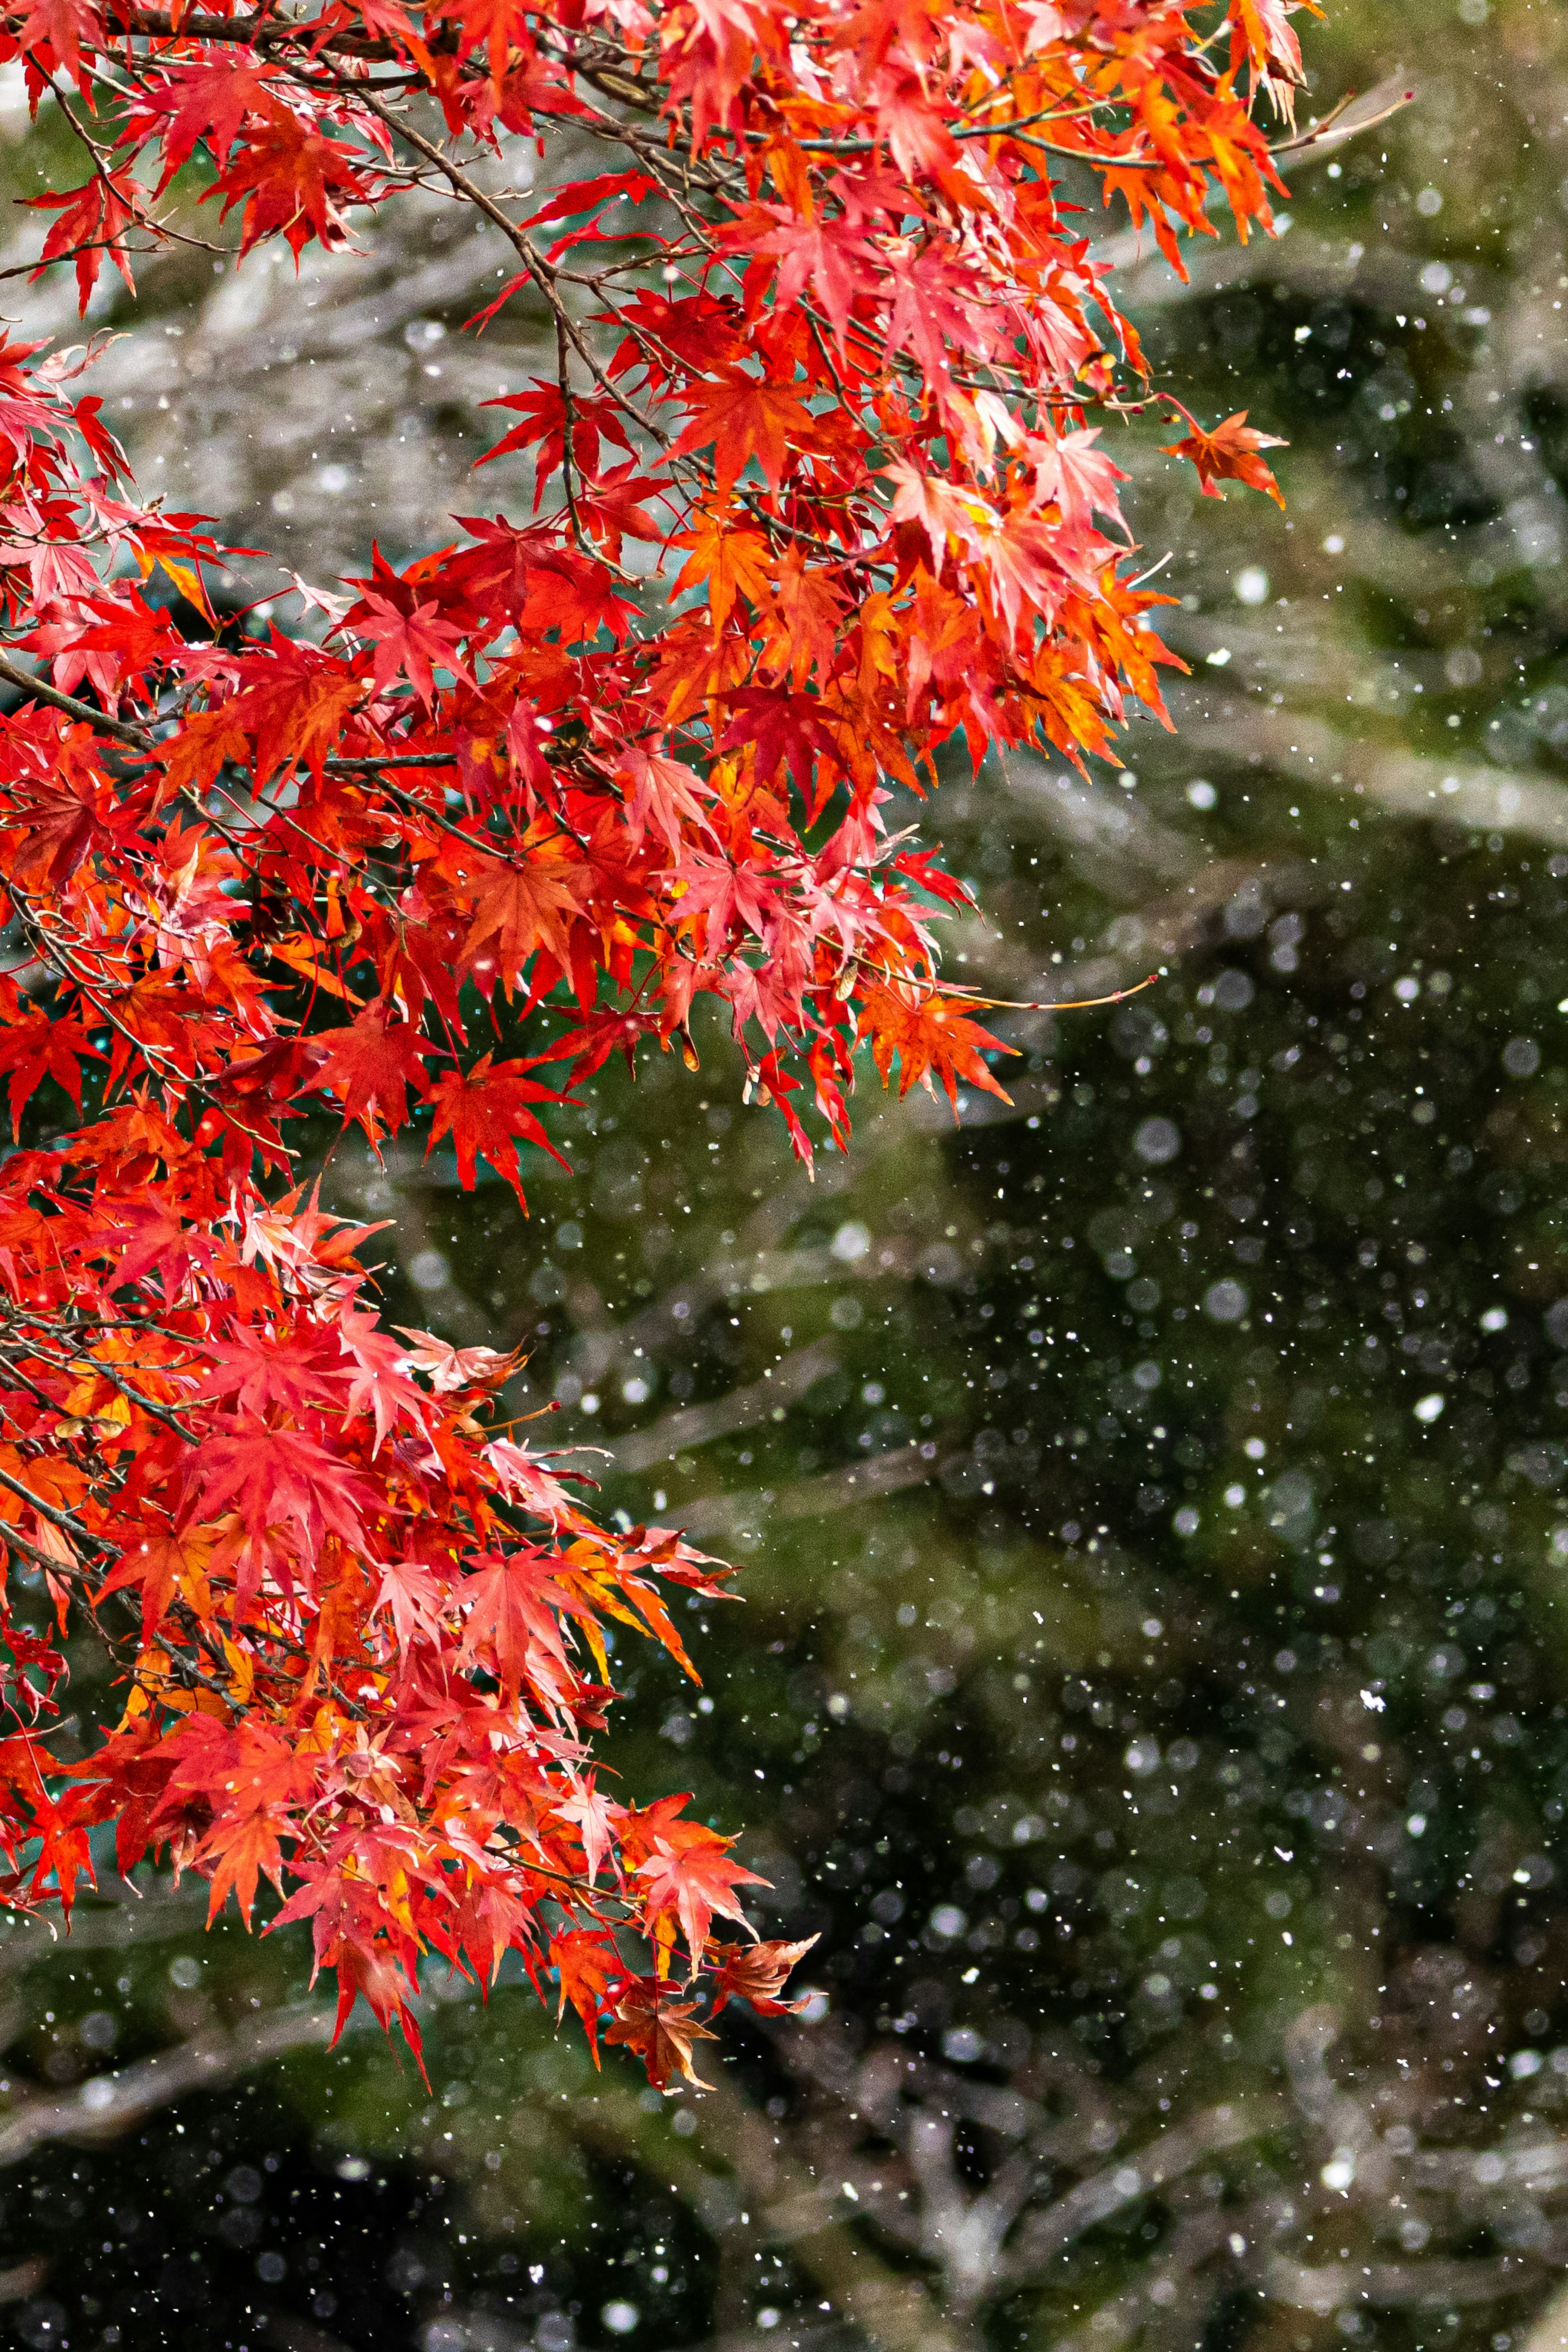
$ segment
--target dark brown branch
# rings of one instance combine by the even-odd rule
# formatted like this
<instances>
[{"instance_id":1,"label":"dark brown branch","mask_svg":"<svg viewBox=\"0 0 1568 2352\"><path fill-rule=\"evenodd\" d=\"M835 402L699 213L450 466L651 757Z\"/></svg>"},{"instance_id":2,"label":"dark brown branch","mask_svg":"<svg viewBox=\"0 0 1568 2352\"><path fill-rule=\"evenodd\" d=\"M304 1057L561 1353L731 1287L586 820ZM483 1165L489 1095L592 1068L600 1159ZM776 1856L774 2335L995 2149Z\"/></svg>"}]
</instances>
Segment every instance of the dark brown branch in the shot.
<instances>
[{"instance_id":1,"label":"dark brown branch","mask_svg":"<svg viewBox=\"0 0 1568 2352\"><path fill-rule=\"evenodd\" d=\"M136 750L144 751L152 750L154 740L146 730L116 720L99 709L58 690L12 661L6 654L0 652L0 677L35 699L51 707Z\"/></svg>"}]
</instances>

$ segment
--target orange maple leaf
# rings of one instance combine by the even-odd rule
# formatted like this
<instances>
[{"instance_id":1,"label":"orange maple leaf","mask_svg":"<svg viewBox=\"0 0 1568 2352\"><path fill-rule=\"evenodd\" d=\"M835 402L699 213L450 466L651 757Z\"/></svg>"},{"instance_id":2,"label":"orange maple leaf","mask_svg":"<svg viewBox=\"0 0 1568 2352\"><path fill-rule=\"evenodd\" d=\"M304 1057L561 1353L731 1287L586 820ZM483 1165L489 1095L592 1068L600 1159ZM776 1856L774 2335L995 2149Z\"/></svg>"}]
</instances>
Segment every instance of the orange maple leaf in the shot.
<instances>
[{"instance_id":1,"label":"orange maple leaf","mask_svg":"<svg viewBox=\"0 0 1568 2352\"><path fill-rule=\"evenodd\" d=\"M142 1546L122 1555L97 1591L95 1607L114 1591L136 1584L142 1591L143 1644L149 1643L177 1593L195 1602L205 1616L212 1607L204 1572L212 1549L211 1535L189 1528L182 1535L163 1531L150 1537Z\"/></svg>"},{"instance_id":2,"label":"orange maple leaf","mask_svg":"<svg viewBox=\"0 0 1568 2352\"><path fill-rule=\"evenodd\" d=\"M1247 426L1246 409L1228 417L1208 434L1188 415L1184 419L1192 428L1187 436L1175 445L1165 445L1163 453L1187 457L1195 465L1204 496L1224 498L1215 486L1218 479L1234 478L1249 487L1267 492L1283 510L1285 502L1274 475L1257 452L1268 447L1289 446L1280 436L1267 435Z\"/></svg>"},{"instance_id":3,"label":"orange maple leaf","mask_svg":"<svg viewBox=\"0 0 1568 2352\"><path fill-rule=\"evenodd\" d=\"M644 1898L658 1930L659 1913L679 1921L695 1969L700 1963L712 1917L716 1915L748 1924L735 1892L741 1885L769 1885L766 1880L734 1862L729 1854L731 1841L696 1822L676 1822L657 1842L654 1852L638 1867L637 1877L644 1882ZM666 1945L655 1933L662 1954Z\"/></svg>"},{"instance_id":4,"label":"orange maple leaf","mask_svg":"<svg viewBox=\"0 0 1568 2352\"><path fill-rule=\"evenodd\" d=\"M772 597L767 573L769 558L767 542L758 530L736 528L722 517L703 509L696 515L691 529L671 543L691 551L673 588L676 594L702 582L707 583L710 614L716 644L739 596L743 595L760 609Z\"/></svg>"},{"instance_id":5,"label":"orange maple leaf","mask_svg":"<svg viewBox=\"0 0 1568 2352\"><path fill-rule=\"evenodd\" d=\"M570 963L569 925L580 914L576 873L557 852L540 847L531 853L525 865L508 865L488 860L481 865L475 890L473 916L463 950L464 962L472 964L479 950L493 938L503 983L508 989L535 950L542 945L563 969Z\"/></svg>"},{"instance_id":6,"label":"orange maple leaf","mask_svg":"<svg viewBox=\"0 0 1568 2352\"><path fill-rule=\"evenodd\" d=\"M279 1825L268 1811L257 1809L208 1842L208 1851L216 1862L211 1883L208 1925L218 1916L231 1889L235 1894L245 1925L249 1929L259 1875L264 1874L281 1892L283 1862L279 1834Z\"/></svg>"},{"instance_id":7,"label":"orange maple leaf","mask_svg":"<svg viewBox=\"0 0 1568 2352\"><path fill-rule=\"evenodd\" d=\"M698 2088L706 2088L692 2065L692 2046L695 2040L717 2038L694 2020L694 2003L671 2001L658 1979L639 1979L621 1995L605 2035L605 2043L626 2045L643 2060L653 2087L665 2090L673 2071Z\"/></svg>"},{"instance_id":8,"label":"orange maple leaf","mask_svg":"<svg viewBox=\"0 0 1568 2352\"><path fill-rule=\"evenodd\" d=\"M161 750L166 792L170 797L185 791L205 792L212 785L226 762L248 764L253 740L234 701L187 715L181 728Z\"/></svg>"},{"instance_id":9,"label":"orange maple leaf","mask_svg":"<svg viewBox=\"0 0 1568 2352\"><path fill-rule=\"evenodd\" d=\"M599 2016L606 1986L625 1971L613 1942L603 1933L575 1930L553 1936L549 1946L550 1963L559 1971L558 2023L569 2000L584 2024L596 2068L600 2064L597 2038Z\"/></svg>"},{"instance_id":10,"label":"orange maple leaf","mask_svg":"<svg viewBox=\"0 0 1568 2352\"><path fill-rule=\"evenodd\" d=\"M797 2014L808 2005L809 1995L787 2002L778 1998L787 1975L821 1938L817 1935L800 1942L760 1941L752 1945L727 1945L716 1939L710 1942L705 1964L712 1972L718 1992L712 2013L716 2016L731 1999L742 1999L762 2015Z\"/></svg>"},{"instance_id":11,"label":"orange maple leaf","mask_svg":"<svg viewBox=\"0 0 1568 2352\"><path fill-rule=\"evenodd\" d=\"M889 989L873 986L861 1009L859 1036L870 1040L873 1057L885 1084L891 1084L891 1066L896 1055L900 1064L900 1095L904 1096L917 1080L931 1091L931 1076L939 1078L951 1102L956 1105L956 1083L960 1080L986 1089L1006 1103L1011 1100L981 1057L985 1051L1014 1052L963 1013L955 1003L934 993L911 1005Z\"/></svg>"},{"instance_id":12,"label":"orange maple leaf","mask_svg":"<svg viewBox=\"0 0 1568 2352\"><path fill-rule=\"evenodd\" d=\"M712 444L719 495L726 497L747 463L754 456L772 488L777 490L784 467L788 436L798 442L811 438L813 420L792 391L784 386L731 369L718 382L701 381L689 386L682 397L697 411L670 454L678 457Z\"/></svg>"}]
</instances>

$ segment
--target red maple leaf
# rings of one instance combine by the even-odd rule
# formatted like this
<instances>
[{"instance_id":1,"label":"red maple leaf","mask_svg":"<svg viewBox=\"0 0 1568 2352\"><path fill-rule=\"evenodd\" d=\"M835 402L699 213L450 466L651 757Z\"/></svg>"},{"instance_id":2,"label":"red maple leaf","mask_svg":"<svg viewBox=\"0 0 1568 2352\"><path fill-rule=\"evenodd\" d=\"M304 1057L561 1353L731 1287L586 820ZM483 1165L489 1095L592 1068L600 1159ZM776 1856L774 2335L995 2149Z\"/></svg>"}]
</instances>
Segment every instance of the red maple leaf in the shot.
<instances>
[{"instance_id":1,"label":"red maple leaf","mask_svg":"<svg viewBox=\"0 0 1568 2352\"><path fill-rule=\"evenodd\" d=\"M617 410L610 402L574 394L569 400L556 382L535 378L530 391L491 399L481 405L514 410L524 417L477 462L486 465L519 448L536 448L534 510L537 514L545 491L560 471L569 444L576 475L593 481L599 472L601 435L628 452L632 449Z\"/></svg>"},{"instance_id":2,"label":"red maple leaf","mask_svg":"<svg viewBox=\"0 0 1568 2352\"><path fill-rule=\"evenodd\" d=\"M693 2065L693 2043L700 2039L711 2040L716 2037L695 2019L695 2003L674 2000L668 1986L655 1979L637 1979L616 1997L612 2019L604 2032L606 2044L628 2046L642 2060L654 2088L664 2090L675 2072L697 2088L705 2088Z\"/></svg>"},{"instance_id":3,"label":"red maple leaf","mask_svg":"<svg viewBox=\"0 0 1568 2352\"><path fill-rule=\"evenodd\" d=\"M105 254L111 258L132 294L135 290L124 234L144 215L145 193L127 173L100 173L76 189L22 199L30 206L55 210L58 215L44 242L37 275L54 259L73 257L80 310L84 315Z\"/></svg>"},{"instance_id":4,"label":"red maple leaf","mask_svg":"<svg viewBox=\"0 0 1568 2352\"><path fill-rule=\"evenodd\" d=\"M640 845L650 822L673 853L679 853L684 823L706 827L706 804L713 800L713 788L689 767L637 745L628 747L616 777L625 791L627 831L634 845Z\"/></svg>"},{"instance_id":5,"label":"red maple leaf","mask_svg":"<svg viewBox=\"0 0 1568 2352\"><path fill-rule=\"evenodd\" d=\"M442 1615L448 1602L446 1589L426 1564L408 1559L386 1562L381 1570L375 1609L390 1608L399 1649L406 1653L415 1638L437 1639Z\"/></svg>"},{"instance_id":6,"label":"red maple leaf","mask_svg":"<svg viewBox=\"0 0 1568 2352\"><path fill-rule=\"evenodd\" d=\"M716 2016L731 1999L743 1999L760 2014L772 2016L799 2013L808 2006L809 1995L789 2002L777 1998L790 1972L821 1938L817 1935L800 1942L760 1941L746 1945L727 1945L716 1939L710 1940L704 1964L711 1970L718 1994L713 2011Z\"/></svg>"},{"instance_id":7,"label":"red maple leaf","mask_svg":"<svg viewBox=\"0 0 1568 2352\"><path fill-rule=\"evenodd\" d=\"M40 878L52 887L68 880L89 853L107 845L111 837L102 777L79 761L62 760L58 772L47 779L28 779L17 796L16 818L24 830L12 866L20 879Z\"/></svg>"},{"instance_id":8,"label":"red maple leaf","mask_svg":"<svg viewBox=\"0 0 1568 2352\"><path fill-rule=\"evenodd\" d=\"M79 1115L82 1102L80 1058L85 1055L101 1061L102 1055L90 1043L80 1022L69 1017L51 1019L35 1008L23 1019L0 1030L0 1074L9 1073L8 1099L15 1136L18 1136L21 1113L45 1076L54 1078L68 1094Z\"/></svg>"},{"instance_id":9,"label":"red maple leaf","mask_svg":"<svg viewBox=\"0 0 1568 2352\"><path fill-rule=\"evenodd\" d=\"M1219 479L1233 478L1267 493L1282 509L1285 502L1274 475L1257 453L1268 447L1289 446L1280 437L1262 433L1246 425L1247 411L1242 410L1226 419L1211 432L1206 432L1183 411L1182 419L1191 427L1187 436L1176 444L1164 446L1164 453L1190 457L1198 473L1204 496L1224 498L1215 486Z\"/></svg>"},{"instance_id":10,"label":"red maple leaf","mask_svg":"<svg viewBox=\"0 0 1568 2352\"><path fill-rule=\"evenodd\" d=\"M335 1324L335 1338L344 1361L347 1412L355 1413L370 1409L375 1423L374 1454L387 1440L400 1418L423 1430L426 1424L426 1398L408 1378L406 1352L371 1316L345 1307Z\"/></svg>"},{"instance_id":11,"label":"red maple leaf","mask_svg":"<svg viewBox=\"0 0 1568 2352\"><path fill-rule=\"evenodd\" d=\"M488 1052L469 1071L444 1071L429 1091L435 1116L426 1157L444 1135L451 1134L461 1185L470 1191L476 1181L476 1158L482 1154L510 1184L524 1210L517 1142L520 1138L548 1152L565 1169L570 1165L527 1106L533 1103L563 1103L566 1097L524 1076L525 1065L515 1060L493 1066Z\"/></svg>"},{"instance_id":12,"label":"red maple leaf","mask_svg":"<svg viewBox=\"0 0 1568 2352\"><path fill-rule=\"evenodd\" d=\"M612 1937L605 1932L574 1930L553 1936L549 1948L550 1962L559 1975L558 2022L569 2000L584 2023L596 2068L599 2064L598 2026L607 1986L625 1976L625 1969Z\"/></svg>"},{"instance_id":13,"label":"red maple leaf","mask_svg":"<svg viewBox=\"0 0 1568 2352\"><path fill-rule=\"evenodd\" d=\"M654 542L666 537L666 528L642 501L650 494L661 499L668 496L665 486L651 486L638 460L634 458L578 488L575 500L576 513L584 529L601 545L611 562L620 563L624 538Z\"/></svg>"},{"instance_id":14,"label":"red maple leaf","mask_svg":"<svg viewBox=\"0 0 1568 2352\"><path fill-rule=\"evenodd\" d=\"M779 311L790 310L808 284L818 299L842 350L851 309L857 297L877 291L876 255L862 225L851 219L804 218L785 205L757 206L732 232L738 249L754 257L752 282L764 274L755 265L764 258L776 258L779 264L774 285L774 301Z\"/></svg>"},{"instance_id":15,"label":"red maple leaf","mask_svg":"<svg viewBox=\"0 0 1568 2352\"><path fill-rule=\"evenodd\" d=\"M238 1411L261 1418L276 1407L296 1417L343 1402L342 1370L323 1351L323 1335L315 1331L291 1333L237 1323L228 1336L211 1342L212 1368L194 1393L198 1400L234 1398Z\"/></svg>"},{"instance_id":16,"label":"red maple leaf","mask_svg":"<svg viewBox=\"0 0 1568 2352\"><path fill-rule=\"evenodd\" d=\"M659 1033L656 1015L617 1012L597 1012L552 1045L537 1057L542 1062L572 1061L571 1081L574 1086L597 1070L617 1051L625 1055L628 1071L635 1075L635 1055L639 1043Z\"/></svg>"},{"instance_id":17,"label":"red maple leaf","mask_svg":"<svg viewBox=\"0 0 1568 2352\"><path fill-rule=\"evenodd\" d=\"M786 764L798 788L808 793L820 763L834 771L840 765L840 746L818 699L773 688L746 688L731 698L732 716L721 747L728 751L752 741L756 746L756 772L760 780L772 782Z\"/></svg>"},{"instance_id":18,"label":"red maple leaf","mask_svg":"<svg viewBox=\"0 0 1568 2352\"><path fill-rule=\"evenodd\" d=\"M67 71L80 81L80 52L83 45L97 49L104 39L104 15L94 0L29 0L28 10L15 37L22 54L42 48L51 51Z\"/></svg>"},{"instance_id":19,"label":"red maple leaf","mask_svg":"<svg viewBox=\"0 0 1568 2352\"><path fill-rule=\"evenodd\" d=\"M689 386L684 396L696 413L671 452L675 457L712 445L719 496L726 497L749 460L754 457L771 488L777 490L784 469L788 440L807 447L814 446L814 422L794 392L782 384L731 369L718 382L698 382Z\"/></svg>"},{"instance_id":20,"label":"red maple leaf","mask_svg":"<svg viewBox=\"0 0 1568 2352\"><path fill-rule=\"evenodd\" d=\"M628 169L576 181L559 190L521 224L528 228L598 211L605 203L625 199L635 205L659 187L659 183L638 169Z\"/></svg>"},{"instance_id":21,"label":"red maple leaf","mask_svg":"<svg viewBox=\"0 0 1568 2352\"><path fill-rule=\"evenodd\" d=\"M278 79L277 68L230 55L174 67L142 103L163 117L160 131L164 166L156 191L161 195L200 142L205 143L215 163L223 165L248 115L265 112L277 102L270 88Z\"/></svg>"},{"instance_id":22,"label":"red maple leaf","mask_svg":"<svg viewBox=\"0 0 1568 2352\"><path fill-rule=\"evenodd\" d=\"M531 1672L571 1677L559 1622L552 1609L567 1598L551 1576L549 1557L531 1545L517 1545L507 1556L488 1555L478 1561L453 1597L467 1607L467 1621L458 1664L481 1663L495 1674L506 1696L514 1697Z\"/></svg>"},{"instance_id":23,"label":"red maple leaf","mask_svg":"<svg viewBox=\"0 0 1568 2352\"><path fill-rule=\"evenodd\" d=\"M870 1041L873 1056L885 1083L890 1083L893 1060L899 1060L900 1097L918 1080L929 1088L933 1076L942 1082L951 1102L955 1102L958 1081L977 1086L1006 1101L1010 1100L982 1058L985 1051L1011 1051L969 1017L952 1001L935 994L911 1003L892 990L875 986L868 990L861 1013L860 1034Z\"/></svg>"},{"instance_id":24,"label":"red maple leaf","mask_svg":"<svg viewBox=\"0 0 1568 2352\"><path fill-rule=\"evenodd\" d=\"M569 964L571 952L568 926L579 912L576 874L571 862L557 849L552 855L542 850L520 864L504 866L494 860L479 859L473 918L463 950L470 963L478 950L494 940L496 958L505 984L510 985L537 948L542 946L563 968Z\"/></svg>"},{"instance_id":25,"label":"red maple leaf","mask_svg":"<svg viewBox=\"0 0 1568 2352\"><path fill-rule=\"evenodd\" d=\"M405 613L368 588L363 602L355 610L353 625L355 635L374 646L374 680L377 692L384 692L401 672L410 680L427 710L437 699L433 668L438 664L458 680L468 681L468 673L458 656L461 634L441 616L437 607L416 603Z\"/></svg>"},{"instance_id":26,"label":"red maple leaf","mask_svg":"<svg viewBox=\"0 0 1568 2352\"><path fill-rule=\"evenodd\" d=\"M268 236L281 235L297 257L312 237L331 250L346 239L343 200L368 200L373 185L363 166L359 151L273 100L236 146L212 193L224 194L223 217L243 204L242 255Z\"/></svg>"},{"instance_id":27,"label":"red maple leaf","mask_svg":"<svg viewBox=\"0 0 1568 2352\"><path fill-rule=\"evenodd\" d=\"M302 1540L307 1559L312 1559L329 1530L356 1548L364 1542L363 1514L373 1497L362 1476L314 1438L300 1431L272 1426L255 1418L237 1418L214 1426L187 1467L187 1525L199 1515L210 1520L233 1503L252 1538L260 1538L274 1525L292 1522Z\"/></svg>"},{"instance_id":28,"label":"red maple leaf","mask_svg":"<svg viewBox=\"0 0 1568 2352\"><path fill-rule=\"evenodd\" d=\"M638 1868L645 1900L657 1923L659 1913L678 1916L695 1971L706 1943L711 1917L717 1915L745 1924L745 1914L734 1893L739 1885L770 1884L730 1858L731 1841L696 1823L680 1822L657 1840L655 1850Z\"/></svg>"},{"instance_id":29,"label":"red maple leaf","mask_svg":"<svg viewBox=\"0 0 1568 2352\"><path fill-rule=\"evenodd\" d=\"M416 1024L393 1017L391 1008L378 1001L368 1005L349 1026L321 1033L318 1042L326 1051L326 1059L311 1083L316 1089L342 1094L344 1123L355 1118L373 1142L381 1132L395 1133L408 1118L407 1090L410 1083L425 1090L420 1063L438 1050L426 1041Z\"/></svg>"},{"instance_id":30,"label":"red maple leaf","mask_svg":"<svg viewBox=\"0 0 1568 2352\"><path fill-rule=\"evenodd\" d=\"M36 1720L42 1712L50 1708L54 1692L67 1672L67 1661L49 1641L12 1623L0 1624L0 1645L10 1651L13 1671L0 1670L0 1690L5 1706L14 1714Z\"/></svg>"}]
</instances>

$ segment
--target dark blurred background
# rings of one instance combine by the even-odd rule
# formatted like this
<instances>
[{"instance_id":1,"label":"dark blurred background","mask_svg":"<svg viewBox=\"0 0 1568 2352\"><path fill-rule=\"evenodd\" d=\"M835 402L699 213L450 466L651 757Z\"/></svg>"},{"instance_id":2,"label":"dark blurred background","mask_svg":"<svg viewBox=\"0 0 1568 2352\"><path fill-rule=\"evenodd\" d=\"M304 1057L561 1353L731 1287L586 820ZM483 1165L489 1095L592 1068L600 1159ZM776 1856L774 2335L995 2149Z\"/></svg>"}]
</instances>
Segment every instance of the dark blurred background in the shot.
<instances>
[{"instance_id":1,"label":"dark blurred background","mask_svg":"<svg viewBox=\"0 0 1568 2352\"><path fill-rule=\"evenodd\" d=\"M821 1939L801 1973L812 2007L779 2029L729 2011L702 2095L659 2099L615 2055L603 2072L509 1979L486 2001L436 1973L426 1999L431 2084L367 2028L330 2055L300 1941L202 1931L199 1898L110 1875L67 1941L33 1924L0 1934L0 2319L24 2346L453 2352L743 2347L1319 2352L1338 2345L1545 2352L1568 2340L1568 13L1540 0L1394 0L1304 28L1310 114L1401 69L1418 97L1395 121L1294 172L1278 240L1204 242L1185 287L1107 226L1153 364L1208 423L1239 406L1277 434L1288 515L1245 491L1205 501L1149 425L1111 436L1149 562L1167 554L1175 735L1142 721L1089 782L1029 758L950 779L923 821L988 911L951 934L952 968L1002 995L1076 997L1164 973L1120 1011L1006 1016L1013 1104L858 1101L855 1152L805 1182L716 1030L693 1076L668 1059L601 1076L556 1130L574 1172L534 1167L526 1223L500 1182L464 1196L448 1164L335 1154L336 1205L386 1218L391 1318L532 1352L515 1410L558 1398L563 1442L606 1446L605 1507L676 1520L742 1565L742 1603L694 1619L702 1691L623 1643L615 1762L637 1793L687 1786L766 1877L765 1932ZM528 498L521 478L468 479L485 398L537 364L526 312L459 334L499 257L414 203L373 259L159 262L96 373L144 480L330 583L376 536L400 560L451 534L448 514ZM35 192L57 135L0 89L10 194ZM70 333L68 289L29 290L27 327Z\"/></svg>"}]
</instances>

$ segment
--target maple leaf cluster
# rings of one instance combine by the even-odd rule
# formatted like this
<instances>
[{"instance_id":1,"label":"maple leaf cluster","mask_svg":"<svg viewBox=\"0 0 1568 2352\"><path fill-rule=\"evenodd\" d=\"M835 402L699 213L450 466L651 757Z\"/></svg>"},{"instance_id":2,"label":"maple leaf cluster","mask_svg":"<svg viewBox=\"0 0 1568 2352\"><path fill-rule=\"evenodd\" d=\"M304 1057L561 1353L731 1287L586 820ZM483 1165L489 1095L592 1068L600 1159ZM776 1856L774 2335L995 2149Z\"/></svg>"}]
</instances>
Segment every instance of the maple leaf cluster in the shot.
<instances>
[{"instance_id":1,"label":"maple leaf cluster","mask_svg":"<svg viewBox=\"0 0 1568 2352\"><path fill-rule=\"evenodd\" d=\"M121 1869L165 1854L249 1916L267 1879L276 1921L309 1918L319 1965L418 2042L412 2002L427 1953L489 1980L508 1950L602 2038L689 2075L704 2000L775 2009L796 1947L720 1943L751 1874L677 1797L642 1808L606 1793L597 1742L611 1702L605 1622L647 1634L688 1668L669 1599L719 1596L728 1572L667 1529L604 1530L560 1467L492 1419L512 1359L384 1328L354 1232L322 1212L296 1139L328 1113L379 1144L406 1129L522 1189L524 1148L552 1150L542 1114L616 1051L695 1050L692 1007L721 1004L756 1094L779 1105L797 1153L848 1139L848 1097L864 1050L886 1081L999 1088L980 1001L940 978L937 924L966 894L886 818L894 791L927 791L944 745L1104 754L1134 704L1162 716L1156 636L1096 417L1152 407L1139 346L1059 182L1097 184L1181 267L1180 232L1208 233L1216 193L1245 236L1279 186L1259 105L1285 105L1301 72L1286 0L1228 0L1222 25L1180 0L312 0L290 16L237 1L171 13L131 0L26 0L0 16L0 48L69 127L85 177L47 194L39 267L71 266L81 292L177 236L198 194L238 243L338 246L416 183L504 231L518 268L472 329L523 297L552 321L556 368L497 404L510 420L489 453L512 509L460 518L454 543L399 569L375 549L344 598L305 590L297 626L226 624L208 599L223 554L203 520L140 504L76 359L0 346L0 676L17 698L0 731L0 891L13 959L0 976L0 1060L18 1147L0 1170L0 1544L47 1586L60 1630L90 1614L120 1663L124 1714L68 1770L45 1746L65 1656L0 1602L0 1825L12 1904L69 1903L110 1823ZM1207 434L1182 411L1199 476L1274 487L1244 415ZM484 158L525 141L609 167L498 198Z\"/></svg>"}]
</instances>

